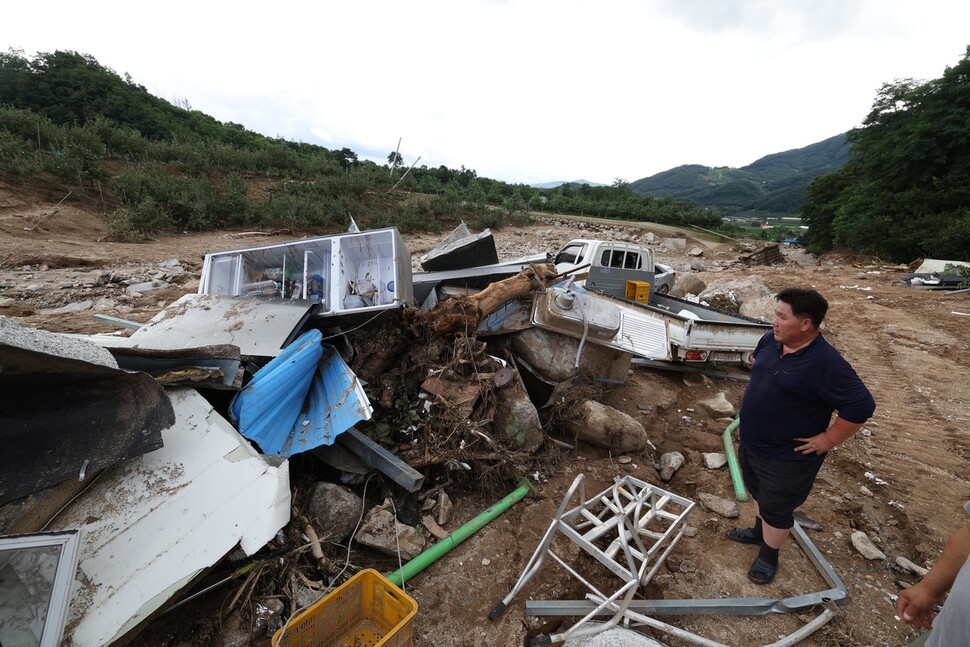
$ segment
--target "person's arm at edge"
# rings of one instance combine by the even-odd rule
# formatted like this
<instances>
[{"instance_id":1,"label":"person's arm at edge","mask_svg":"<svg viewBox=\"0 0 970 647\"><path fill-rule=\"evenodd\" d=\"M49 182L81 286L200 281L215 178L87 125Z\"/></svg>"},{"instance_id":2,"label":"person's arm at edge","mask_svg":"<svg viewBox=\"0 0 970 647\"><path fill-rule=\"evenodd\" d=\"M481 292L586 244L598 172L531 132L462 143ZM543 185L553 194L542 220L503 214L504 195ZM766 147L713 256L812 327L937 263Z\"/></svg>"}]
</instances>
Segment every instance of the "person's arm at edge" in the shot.
<instances>
[{"instance_id":1,"label":"person's arm at edge","mask_svg":"<svg viewBox=\"0 0 970 647\"><path fill-rule=\"evenodd\" d=\"M940 602L951 587L957 575L970 554L970 523L952 534L945 544L942 554L927 574L916 584L900 592L897 603L897 610L904 622L926 629L930 628L934 615L932 611L933 606Z\"/></svg>"}]
</instances>

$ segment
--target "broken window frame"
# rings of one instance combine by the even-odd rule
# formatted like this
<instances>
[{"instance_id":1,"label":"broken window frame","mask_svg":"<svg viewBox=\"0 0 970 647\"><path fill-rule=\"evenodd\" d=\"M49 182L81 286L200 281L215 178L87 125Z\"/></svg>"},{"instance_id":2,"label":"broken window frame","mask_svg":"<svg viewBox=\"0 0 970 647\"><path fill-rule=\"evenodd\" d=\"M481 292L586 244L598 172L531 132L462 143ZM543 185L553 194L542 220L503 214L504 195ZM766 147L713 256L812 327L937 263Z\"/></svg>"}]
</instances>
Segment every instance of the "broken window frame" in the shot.
<instances>
[{"instance_id":1,"label":"broken window frame","mask_svg":"<svg viewBox=\"0 0 970 647\"><path fill-rule=\"evenodd\" d=\"M56 548L58 552L46 610L43 620L43 627L38 644L39 647L56 647L60 644L67 617L68 604L70 599L72 586L77 568L80 544L80 530L64 531L6 536L0 537L0 553L11 551L26 551Z\"/></svg>"}]
</instances>

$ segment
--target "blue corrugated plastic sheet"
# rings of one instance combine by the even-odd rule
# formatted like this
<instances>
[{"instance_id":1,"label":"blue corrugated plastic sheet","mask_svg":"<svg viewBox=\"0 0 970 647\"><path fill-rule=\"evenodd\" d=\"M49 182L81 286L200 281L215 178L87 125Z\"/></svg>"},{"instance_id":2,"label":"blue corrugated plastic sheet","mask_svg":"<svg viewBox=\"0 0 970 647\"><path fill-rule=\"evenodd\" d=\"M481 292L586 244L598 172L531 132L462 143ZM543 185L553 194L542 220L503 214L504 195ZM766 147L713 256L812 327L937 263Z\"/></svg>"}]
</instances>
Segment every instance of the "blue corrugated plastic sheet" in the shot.
<instances>
[{"instance_id":1,"label":"blue corrugated plastic sheet","mask_svg":"<svg viewBox=\"0 0 970 647\"><path fill-rule=\"evenodd\" d=\"M252 380L234 399L230 410L242 435L258 444L264 453L287 457L319 446L332 444L335 437L357 422L371 418L372 409L360 382L332 345L322 344L322 336L319 330L311 330L300 337L254 375Z\"/></svg>"}]
</instances>

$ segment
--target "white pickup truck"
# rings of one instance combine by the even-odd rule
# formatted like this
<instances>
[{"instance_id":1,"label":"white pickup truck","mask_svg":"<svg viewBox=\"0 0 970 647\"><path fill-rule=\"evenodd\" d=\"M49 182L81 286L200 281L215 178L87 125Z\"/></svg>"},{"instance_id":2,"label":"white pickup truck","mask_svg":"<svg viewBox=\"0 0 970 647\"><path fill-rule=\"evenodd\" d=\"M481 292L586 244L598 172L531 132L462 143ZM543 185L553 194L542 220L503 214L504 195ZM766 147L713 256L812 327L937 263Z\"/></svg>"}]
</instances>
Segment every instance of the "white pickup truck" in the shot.
<instances>
[{"instance_id":1,"label":"white pickup truck","mask_svg":"<svg viewBox=\"0 0 970 647\"><path fill-rule=\"evenodd\" d=\"M652 250L645 246L629 243L587 239L576 239L566 244L555 256L556 269L560 272L589 272L585 281L575 281L568 287L554 288L553 300L562 291L585 291L608 301L597 310L589 309L590 318L616 310L617 315L611 318L617 322L618 332L608 340L598 340L591 337L590 341L616 347L640 356L674 362L708 362L750 365L753 351L760 339L771 327L768 323L669 296L676 275L672 268L655 263ZM647 281L651 286L648 302L639 302L626 298L626 283L630 280ZM552 308L542 321L555 329L556 311ZM666 340L658 349L659 335Z\"/></svg>"},{"instance_id":2,"label":"white pickup truck","mask_svg":"<svg viewBox=\"0 0 970 647\"><path fill-rule=\"evenodd\" d=\"M673 268L655 262L653 252L650 248L633 243L588 239L574 239L565 244L555 256L554 261L558 272L565 272L589 265L589 277L586 282L587 287L623 297L627 279L649 282L652 293L668 294L674 285L675 275Z\"/></svg>"}]
</instances>

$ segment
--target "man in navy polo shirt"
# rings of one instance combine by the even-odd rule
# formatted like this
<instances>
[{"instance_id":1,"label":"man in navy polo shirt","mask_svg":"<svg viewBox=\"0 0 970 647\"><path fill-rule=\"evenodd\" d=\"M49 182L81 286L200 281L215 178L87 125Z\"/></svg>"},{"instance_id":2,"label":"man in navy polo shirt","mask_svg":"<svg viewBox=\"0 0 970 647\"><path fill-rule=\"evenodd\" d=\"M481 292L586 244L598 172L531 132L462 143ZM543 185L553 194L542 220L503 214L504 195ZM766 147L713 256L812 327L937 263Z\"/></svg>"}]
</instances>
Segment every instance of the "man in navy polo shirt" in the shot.
<instances>
[{"instance_id":1,"label":"man in navy polo shirt","mask_svg":"<svg viewBox=\"0 0 970 647\"><path fill-rule=\"evenodd\" d=\"M760 550L748 573L749 579L759 585L772 582L777 569L779 550L794 524L794 510L806 500L827 452L856 433L874 412L875 404L870 392L846 360L820 334L819 327L828 309L828 303L816 290L788 288L778 293L772 332L765 334L756 348L751 377L740 408L740 463L745 484L755 503L756 521L753 528L734 528L727 535L733 541L760 545ZM839 413L832 422L832 413Z\"/></svg>"}]
</instances>

